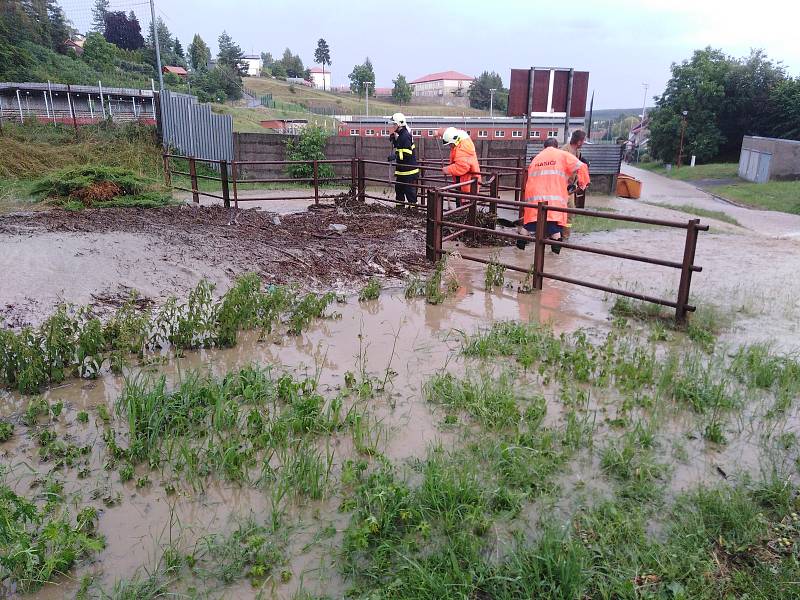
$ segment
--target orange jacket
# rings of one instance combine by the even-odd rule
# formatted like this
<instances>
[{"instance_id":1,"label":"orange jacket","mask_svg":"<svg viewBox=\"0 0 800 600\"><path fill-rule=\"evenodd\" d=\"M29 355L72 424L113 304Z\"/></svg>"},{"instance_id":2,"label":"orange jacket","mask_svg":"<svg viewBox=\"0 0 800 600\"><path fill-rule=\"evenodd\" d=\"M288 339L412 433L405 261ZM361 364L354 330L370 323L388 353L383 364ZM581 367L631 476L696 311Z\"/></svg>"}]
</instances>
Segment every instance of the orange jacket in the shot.
<instances>
[{"instance_id":1,"label":"orange jacket","mask_svg":"<svg viewBox=\"0 0 800 600\"><path fill-rule=\"evenodd\" d=\"M545 149L535 156L529 166L524 201L534 203L544 201L549 205L567 208L568 199L567 186L570 178L576 174L579 188L584 189L590 181L587 165L568 152L551 147ZM564 212L548 212L548 221L553 221L564 227L568 222L568 214ZM523 224L536 222L537 208L524 207Z\"/></svg>"},{"instance_id":2,"label":"orange jacket","mask_svg":"<svg viewBox=\"0 0 800 600\"><path fill-rule=\"evenodd\" d=\"M477 177L477 181L481 182L480 169L474 144L470 137L465 137L452 145L450 153L450 164L443 168L447 174L453 177L454 183L459 181L464 182ZM470 193L470 185L467 184L460 187L461 193Z\"/></svg>"}]
</instances>

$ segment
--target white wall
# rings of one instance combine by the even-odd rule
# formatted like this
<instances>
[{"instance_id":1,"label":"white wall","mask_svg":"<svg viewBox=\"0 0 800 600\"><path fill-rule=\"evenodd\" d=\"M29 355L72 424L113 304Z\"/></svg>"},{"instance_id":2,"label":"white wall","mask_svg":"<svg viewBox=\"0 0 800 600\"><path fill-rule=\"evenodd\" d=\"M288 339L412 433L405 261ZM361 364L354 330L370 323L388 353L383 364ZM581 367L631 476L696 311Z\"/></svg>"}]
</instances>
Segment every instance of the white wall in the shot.
<instances>
[{"instance_id":1,"label":"white wall","mask_svg":"<svg viewBox=\"0 0 800 600\"><path fill-rule=\"evenodd\" d=\"M331 90L331 74L327 69L324 75L324 83L323 80L323 73L311 73L311 79L314 87L327 90Z\"/></svg>"},{"instance_id":2,"label":"white wall","mask_svg":"<svg viewBox=\"0 0 800 600\"><path fill-rule=\"evenodd\" d=\"M247 75L256 77L260 75L263 63L264 62L260 59L244 59L248 66Z\"/></svg>"}]
</instances>

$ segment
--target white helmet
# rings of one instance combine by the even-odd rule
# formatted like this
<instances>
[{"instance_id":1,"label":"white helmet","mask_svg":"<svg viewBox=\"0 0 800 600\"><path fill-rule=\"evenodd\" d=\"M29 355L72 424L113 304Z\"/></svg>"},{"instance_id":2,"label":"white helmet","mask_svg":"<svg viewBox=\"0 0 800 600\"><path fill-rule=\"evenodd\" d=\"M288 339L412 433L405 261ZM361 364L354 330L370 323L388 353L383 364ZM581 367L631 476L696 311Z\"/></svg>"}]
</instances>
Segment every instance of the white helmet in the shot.
<instances>
[{"instance_id":1,"label":"white helmet","mask_svg":"<svg viewBox=\"0 0 800 600\"><path fill-rule=\"evenodd\" d=\"M456 143L463 136L459 135L462 133L456 128L451 126L445 129L442 134L442 143L446 145Z\"/></svg>"},{"instance_id":2,"label":"white helmet","mask_svg":"<svg viewBox=\"0 0 800 600\"><path fill-rule=\"evenodd\" d=\"M390 122L398 126L407 126L405 115L403 113L397 112L391 116Z\"/></svg>"}]
</instances>

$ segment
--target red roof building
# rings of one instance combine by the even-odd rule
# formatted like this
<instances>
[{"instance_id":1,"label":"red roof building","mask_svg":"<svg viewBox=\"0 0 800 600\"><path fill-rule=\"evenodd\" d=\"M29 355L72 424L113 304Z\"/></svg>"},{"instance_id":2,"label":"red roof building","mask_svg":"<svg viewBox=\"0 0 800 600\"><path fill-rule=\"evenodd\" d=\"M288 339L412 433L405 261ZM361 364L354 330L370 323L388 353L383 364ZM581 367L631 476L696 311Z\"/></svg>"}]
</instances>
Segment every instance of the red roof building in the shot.
<instances>
[{"instance_id":1,"label":"red roof building","mask_svg":"<svg viewBox=\"0 0 800 600\"><path fill-rule=\"evenodd\" d=\"M468 75L451 70L443 72L433 73L418 78L411 82L412 96L419 98L423 101L448 105L467 105L467 90L474 78Z\"/></svg>"},{"instance_id":2,"label":"red roof building","mask_svg":"<svg viewBox=\"0 0 800 600\"><path fill-rule=\"evenodd\" d=\"M166 65L162 67L162 72L165 74L173 74L181 78L186 79L188 76L188 72L183 67L177 66Z\"/></svg>"}]
</instances>

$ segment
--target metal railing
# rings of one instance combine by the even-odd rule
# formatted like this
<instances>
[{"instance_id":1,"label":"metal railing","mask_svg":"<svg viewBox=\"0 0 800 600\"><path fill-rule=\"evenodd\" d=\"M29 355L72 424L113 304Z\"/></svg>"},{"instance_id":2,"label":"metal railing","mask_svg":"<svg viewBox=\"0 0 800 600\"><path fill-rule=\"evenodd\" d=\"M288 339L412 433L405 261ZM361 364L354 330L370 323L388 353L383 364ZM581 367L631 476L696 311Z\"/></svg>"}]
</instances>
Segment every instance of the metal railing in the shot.
<instances>
[{"instance_id":1,"label":"metal railing","mask_svg":"<svg viewBox=\"0 0 800 600\"><path fill-rule=\"evenodd\" d=\"M692 274L703 271L701 267L694 264L698 231L708 231L709 225L701 225L699 218L681 222L613 214L582 209L550 206L543 202L536 203L520 202L499 199L496 195L488 197L453 191L454 185L428 191L427 214L426 257L432 262L449 253L443 248L443 243L457 238L469 232L489 234L498 237L534 243L534 261L529 269L506 263L497 263L507 269L532 275L532 288L541 291L544 279L551 279L674 308L676 322L681 325L686 324L687 314L697 309L689 303L689 297ZM683 258L680 262L577 244L566 241L549 239L544 233L548 212L556 212L686 230ZM665 299L545 271L544 259L546 246L552 246L666 267L680 270L680 281L676 299ZM476 221L477 206L488 204L495 214L498 206L518 209L535 208L537 212L535 236L499 231L492 228L479 226ZM492 262L481 257L460 253L462 259L487 264ZM462 201L457 208L444 211L444 203L448 198ZM461 212L468 212L466 222L455 222L449 218ZM452 233L444 234L444 228L454 229Z\"/></svg>"},{"instance_id":2,"label":"metal railing","mask_svg":"<svg viewBox=\"0 0 800 600\"><path fill-rule=\"evenodd\" d=\"M710 229L697 218L683 222L639 217L520 201L524 194L526 171L523 167L484 163L482 178L452 183L441 172L442 161L426 160L419 165L420 175L416 183L410 184L418 190L418 204L426 208L426 258L434 262L449 252L442 245L470 233L474 240L481 234L512 240L523 240L534 244L534 258L530 269L504 263L498 263L507 269L532 275L532 288L540 291L546 278L674 308L677 324L685 324L688 313L697 310L689 301L692 274L703 271L701 267L694 264L698 232ZM226 208L244 202L298 199L319 201L333 197L320 188L326 184L347 183L351 195L362 203L369 199L410 207L409 203L373 193L375 186L394 188L393 163L356 158L335 160L277 161L230 161L205 159L164 153L163 158L166 183L176 189L191 193L193 202L199 203L201 195L222 200ZM683 257L680 262L547 238L545 234L545 226L549 212L554 212L686 230ZM545 251L547 246L556 247L680 270L680 280L676 299L660 298L545 270ZM515 209L522 218L525 208L536 209L536 230L533 236L496 230L494 217L478 223L478 211L483 210L496 218L498 207ZM284 184L288 183L308 183L313 189L313 195L283 195L279 193L263 196L239 197L240 185ZM284 176L262 177L247 177L243 170L249 167L268 166L286 167L303 164L311 166L310 176L298 178ZM342 166L348 164L349 174L320 177L321 165ZM203 180L220 182L219 194L202 190L198 184ZM367 175L367 166L390 169L385 178ZM172 185L172 175L189 177L190 188ZM211 164L214 169L210 175L197 173L197 163ZM463 259L485 264L492 262L482 257L461 253ZM174 169L174 160L186 161L188 171ZM514 199L501 199L502 191L515 191ZM514 179L515 185L502 184L503 177ZM456 205L445 210L445 203ZM469 192L462 191L468 185Z\"/></svg>"}]
</instances>

